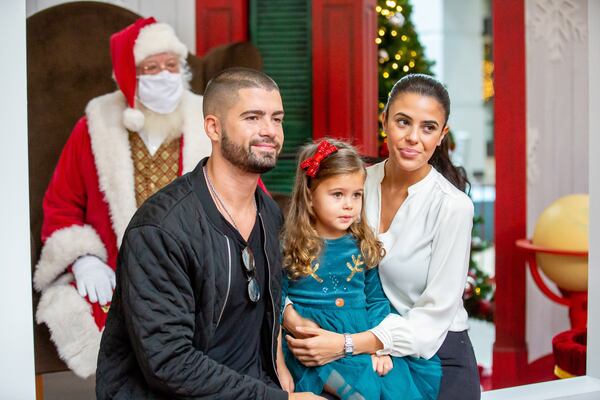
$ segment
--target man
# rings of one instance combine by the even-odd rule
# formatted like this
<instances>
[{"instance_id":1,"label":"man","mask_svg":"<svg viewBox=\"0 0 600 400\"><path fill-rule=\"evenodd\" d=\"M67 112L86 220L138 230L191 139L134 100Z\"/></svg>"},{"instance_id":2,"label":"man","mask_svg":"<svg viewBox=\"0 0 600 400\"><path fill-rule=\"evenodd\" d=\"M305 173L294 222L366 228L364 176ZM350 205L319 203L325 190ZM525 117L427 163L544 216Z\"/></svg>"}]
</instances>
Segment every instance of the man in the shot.
<instances>
[{"instance_id":1,"label":"man","mask_svg":"<svg viewBox=\"0 0 600 400\"><path fill-rule=\"evenodd\" d=\"M87 106L85 116L78 121L63 150L43 202L44 218L42 233L43 248L34 276L34 285L42 294L37 313L37 322L47 324L60 356L78 376L87 377L95 372L99 345L115 283L115 269L118 250L126 227L137 208L152 194L180 175L193 169L201 158L210 153L210 142L204 133L201 115L202 97L192 94L186 87L190 77L186 66L187 48L176 36L171 27L149 18L139 20L111 37L111 51L114 77L120 90L91 100Z\"/></svg>"},{"instance_id":2,"label":"man","mask_svg":"<svg viewBox=\"0 0 600 400\"><path fill-rule=\"evenodd\" d=\"M96 383L97 399L194 398L233 399L284 399L289 396L279 388L275 360L279 328L281 261L278 236L283 219L277 205L256 185L260 174L273 168L283 143L283 109L279 90L272 79L260 72L241 68L233 68L220 73L208 84L204 98L204 127L212 143L211 157L203 159L194 170L166 187L142 206L135 215L126 231L119 257L116 288L100 350ZM290 398L319 398L310 394L293 393Z\"/></svg>"}]
</instances>

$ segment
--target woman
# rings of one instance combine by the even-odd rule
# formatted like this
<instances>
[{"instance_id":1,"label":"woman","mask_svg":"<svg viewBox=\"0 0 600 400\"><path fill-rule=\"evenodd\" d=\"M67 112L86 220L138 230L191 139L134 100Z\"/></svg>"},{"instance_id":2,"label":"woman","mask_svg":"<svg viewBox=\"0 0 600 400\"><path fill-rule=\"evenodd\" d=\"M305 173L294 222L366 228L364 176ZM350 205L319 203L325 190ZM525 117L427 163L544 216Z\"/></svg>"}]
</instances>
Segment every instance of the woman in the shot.
<instances>
[{"instance_id":1,"label":"woman","mask_svg":"<svg viewBox=\"0 0 600 400\"><path fill-rule=\"evenodd\" d=\"M479 399L480 393L477 366L468 334L467 314L461 301L468 269L473 210L473 204L463 191L467 183L465 178L449 161L447 149L448 119L451 106L448 93L441 83L426 75L414 74L400 79L392 90L381 118L388 140L390 158L369 168L365 189L366 218L386 248L386 255L379 265L380 276L385 293L396 311L370 331L352 335L354 354L371 353L428 358L439 356L442 366L442 378L439 399ZM284 312L284 327L296 337L288 337L289 348L304 365L322 365L344 355L345 336L319 329L313 322L300 318L291 305Z\"/></svg>"}]
</instances>

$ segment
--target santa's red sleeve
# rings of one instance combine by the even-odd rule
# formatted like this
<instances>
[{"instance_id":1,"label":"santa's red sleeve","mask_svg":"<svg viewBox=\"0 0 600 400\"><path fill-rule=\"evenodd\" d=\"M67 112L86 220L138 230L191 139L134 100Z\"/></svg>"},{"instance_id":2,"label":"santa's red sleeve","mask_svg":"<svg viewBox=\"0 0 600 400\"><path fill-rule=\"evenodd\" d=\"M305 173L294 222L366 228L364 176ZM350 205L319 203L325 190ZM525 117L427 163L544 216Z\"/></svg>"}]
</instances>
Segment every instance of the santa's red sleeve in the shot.
<instances>
[{"instance_id":1,"label":"santa's red sleeve","mask_svg":"<svg viewBox=\"0 0 600 400\"><path fill-rule=\"evenodd\" d=\"M94 255L106 262L107 251L96 230L90 225L86 223L86 214L87 194L84 174L89 173L89 157L93 157L89 135L85 118L81 118L73 130L62 152L44 197L43 204L44 218L42 228L42 241L43 245L39 261L34 274L34 286L39 291L43 290L49 285L60 275L65 272L76 259L83 255Z\"/></svg>"}]
</instances>

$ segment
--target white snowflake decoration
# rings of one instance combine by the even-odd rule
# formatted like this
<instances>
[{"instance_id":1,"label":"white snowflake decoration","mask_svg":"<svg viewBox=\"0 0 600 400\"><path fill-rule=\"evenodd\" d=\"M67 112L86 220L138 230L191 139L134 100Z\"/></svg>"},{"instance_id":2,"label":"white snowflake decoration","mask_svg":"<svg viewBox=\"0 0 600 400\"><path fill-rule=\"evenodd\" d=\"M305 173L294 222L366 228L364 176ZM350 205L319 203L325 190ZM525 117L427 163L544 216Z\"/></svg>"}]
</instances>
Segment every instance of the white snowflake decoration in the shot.
<instances>
[{"instance_id":1,"label":"white snowflake decoration","mask_svg":"<svg viewBox=\"0 0 600 400\"><path fill-rule=\"evenodd\" d=\"M540 140L539 130L530 126L528 130L527 145L527 156L526 160L527 164L527 182L529 187L536 186L540 177L541 173L537 160L538 145Z\"/></svg>"},{"instance_id":2,"label":"white snowflake decoration","mask_svg":"<svg viewBox=\"0 0 600 400\"><path fill-rule=\"evenodd\" d=\"M535 6L533 13L532 23L536 39L542 39L546 42L549 53L549 57L551 61L557 61L562 59L563 49L566 43L577 40L581 42L582 38L586 35L586 31L578 17L579 6L576 1L570 0L537 0Z\"/></svg>"}]
</instances>

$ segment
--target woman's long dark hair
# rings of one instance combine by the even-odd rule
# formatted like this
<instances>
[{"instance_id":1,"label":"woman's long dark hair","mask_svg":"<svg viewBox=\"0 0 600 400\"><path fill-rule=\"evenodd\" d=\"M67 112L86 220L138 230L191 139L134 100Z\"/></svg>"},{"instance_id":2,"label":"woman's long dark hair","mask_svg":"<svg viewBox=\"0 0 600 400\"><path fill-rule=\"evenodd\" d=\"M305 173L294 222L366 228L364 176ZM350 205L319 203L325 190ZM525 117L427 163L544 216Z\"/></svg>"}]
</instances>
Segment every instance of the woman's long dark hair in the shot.
<instances>
[{"instance_id":1,"label":"woman's long dark hair","mask_svg":"<svg viewBox=\"0 0 600 400\"><path fill-rule=\"evenodd\" d=\"M383 112L388 118L388 110L390 106L397 97L404 93L413 93L434 98L444 108L445 116L444 127L446 126L450 113L450 100L449 95L445 87L433 77L422 74L409 74L400 79L393 87L384 108ZM449 181L461 191L465 191L470 184L467 178L464 168L454 166L450 160L449 151L449 135L446 135L442 141L441 145L437 147L429 161L429 163Z\"/></svg>"}]
</instances>

